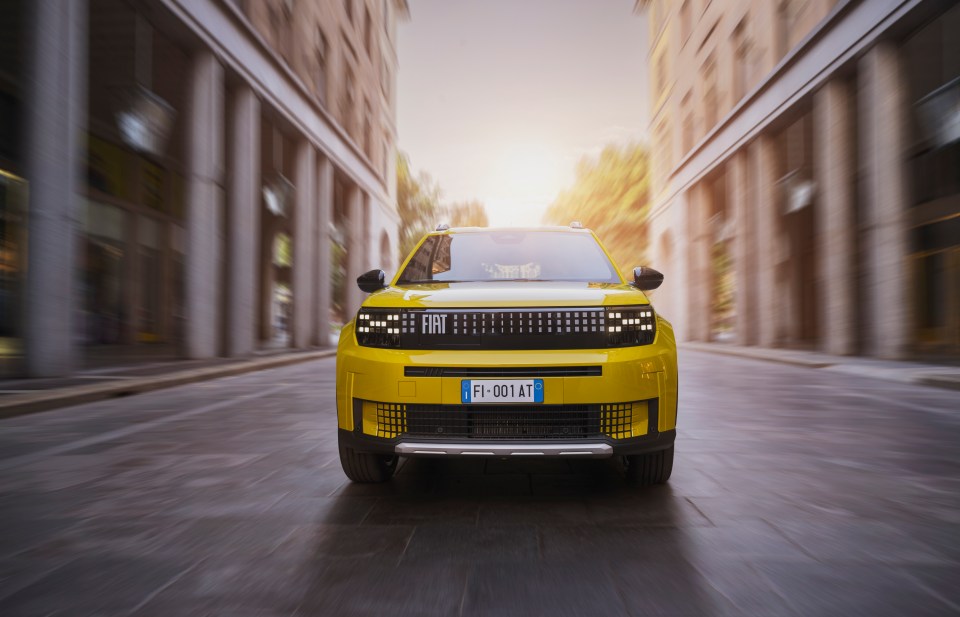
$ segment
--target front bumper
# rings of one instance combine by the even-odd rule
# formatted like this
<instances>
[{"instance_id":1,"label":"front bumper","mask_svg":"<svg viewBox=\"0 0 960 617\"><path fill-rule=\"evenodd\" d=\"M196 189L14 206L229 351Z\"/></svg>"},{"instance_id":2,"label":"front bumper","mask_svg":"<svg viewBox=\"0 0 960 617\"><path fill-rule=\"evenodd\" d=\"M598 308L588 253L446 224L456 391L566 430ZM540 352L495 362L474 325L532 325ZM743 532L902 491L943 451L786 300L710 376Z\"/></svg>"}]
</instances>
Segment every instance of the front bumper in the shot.
<instances>
[{"instance_id":1,"label":"front bumper","mask_svg":"<svg viewBox=\"0 0 960 617\"><path fill-rule=\"evenodd\" d=\"M645 454L669 448L675 442L675 430L629 439L564 440L509 442L472 440L468 441L452 441L398 438L392 439L378 438L361 433L339 429L340 446L364 452L411 457L442 457L446 456L519 458L526 457L607 458L614 456L624 456Z\"/></svg>"},{"instance_id":2,"label":"front bumper","mask_svg":"<svg viewBox=\"0 0 960 617\"><path fill-rule=\"evenodd\" d=\"M351 323L341 332L337 364L337 409L341 443L359 451L410 456L546 456L601 457L638 454L666 448L673 444L677 405L676 348L670 323L659 319L656 338L652 344L634 347L587 350L399 350L358 346ZM494 377L500 372L511 379L526 374L544 379L544 408L563 409L589 405L605 408L631 404L645 411L635 417L628 432L604 435L579 435L574 439L512 439L509 435L487 440L482 436L406 434L404 429L383 431L373 407L396 406L401 409L441 405L446 412L463 408L465 412L480 411L483 406L461 404L461 379L465 370L490 371L483 376Z\"/></svg>"}]
</instances>

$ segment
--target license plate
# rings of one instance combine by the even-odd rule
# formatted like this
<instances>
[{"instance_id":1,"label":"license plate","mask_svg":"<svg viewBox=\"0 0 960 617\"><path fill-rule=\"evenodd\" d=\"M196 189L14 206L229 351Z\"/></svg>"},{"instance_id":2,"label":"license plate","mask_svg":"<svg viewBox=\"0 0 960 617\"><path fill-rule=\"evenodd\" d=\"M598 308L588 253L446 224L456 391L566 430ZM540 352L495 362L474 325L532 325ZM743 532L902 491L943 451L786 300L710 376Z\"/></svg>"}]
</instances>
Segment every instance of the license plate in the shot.
<instances>
[{"instance_id":1,"label":"license plate","mask_svg":"<svg viewBox=\"0 0 960 617\"><path fill-rule=\"evenodd\" d=\"M461 397L462 403L543 403L544 397L543 379L489 380L461 380Z\"/></svg>"}]
</instances>

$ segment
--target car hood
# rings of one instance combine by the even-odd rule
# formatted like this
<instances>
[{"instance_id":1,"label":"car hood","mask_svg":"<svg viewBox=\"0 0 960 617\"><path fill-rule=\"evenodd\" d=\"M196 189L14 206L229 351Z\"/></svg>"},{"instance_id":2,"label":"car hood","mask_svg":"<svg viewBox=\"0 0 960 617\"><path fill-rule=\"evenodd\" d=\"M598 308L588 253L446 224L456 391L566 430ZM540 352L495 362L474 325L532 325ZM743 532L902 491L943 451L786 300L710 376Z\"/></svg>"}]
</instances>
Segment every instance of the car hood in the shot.
<instances>
[{"instance_id":1,"label":"car hood","mask_svg":"<svg viewBox=\"0 0 960 617\"><path fill-rule=\"evenodd\" d=\"M629 285L623 284L543 281L503 282L436 283L398 286L391 286L370 295L362 305L366 307L421 308L443 308L572 307L624 305L650 303L643 292Z\"/></svg>"}]
</instances>

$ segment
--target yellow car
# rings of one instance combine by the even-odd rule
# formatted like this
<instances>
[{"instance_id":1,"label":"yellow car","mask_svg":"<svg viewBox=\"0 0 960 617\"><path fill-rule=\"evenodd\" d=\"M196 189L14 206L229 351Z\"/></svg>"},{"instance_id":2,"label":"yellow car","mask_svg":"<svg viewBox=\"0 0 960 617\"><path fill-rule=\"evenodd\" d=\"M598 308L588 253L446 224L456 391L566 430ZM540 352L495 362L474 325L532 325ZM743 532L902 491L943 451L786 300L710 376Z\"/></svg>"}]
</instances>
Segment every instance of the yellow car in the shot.
<instances>
[{"instance_id":1,"label":"yellow car","mask_svg":"<svg viewBox=\"0 0 960 617\"><path fill-rule=\"evenodd\" d=\"M633 281L625 281L594 233L574 223L569 227L520 228L439 228L422 239L388 285L383 270L371 270L356 280L362 290L369 293L354 320L342 329L338 344L336 386L339 450L343 471L354 482L384 482L392 476L400 456L622 458L628 479L640 484L666 483L672 472L678 395L676 344L672 326L655 311L644 292L660 286L664 275L647 267L634 268Z\"/></svg>"}]
</instances>

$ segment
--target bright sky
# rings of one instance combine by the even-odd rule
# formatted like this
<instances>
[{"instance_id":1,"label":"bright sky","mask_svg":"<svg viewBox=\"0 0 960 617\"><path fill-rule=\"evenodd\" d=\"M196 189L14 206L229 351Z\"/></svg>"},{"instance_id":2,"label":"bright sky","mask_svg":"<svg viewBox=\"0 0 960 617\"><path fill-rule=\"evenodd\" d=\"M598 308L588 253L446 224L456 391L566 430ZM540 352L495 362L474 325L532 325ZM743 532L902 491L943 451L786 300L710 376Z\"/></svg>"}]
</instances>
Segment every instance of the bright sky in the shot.
<instances>
[{"instance_id":1,"label":"bright sky","mask_svg":"<svg viewBox=\"0 0 960 617\"><path fill-rule=\"evenodd\" d=\"M645 16L633 14L634 0L409 0L412 19L399 25L398 126L400 148L409 154L413 171L427 171L442 187L444 203L478 198L486 205L491 225L539 224L544 211L562 188L572 183L575 163L584 155L597 154L605 144L645 139L648 122L647 69L647 29Z\"/></svg>"}]
</instances>

